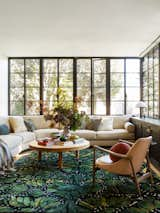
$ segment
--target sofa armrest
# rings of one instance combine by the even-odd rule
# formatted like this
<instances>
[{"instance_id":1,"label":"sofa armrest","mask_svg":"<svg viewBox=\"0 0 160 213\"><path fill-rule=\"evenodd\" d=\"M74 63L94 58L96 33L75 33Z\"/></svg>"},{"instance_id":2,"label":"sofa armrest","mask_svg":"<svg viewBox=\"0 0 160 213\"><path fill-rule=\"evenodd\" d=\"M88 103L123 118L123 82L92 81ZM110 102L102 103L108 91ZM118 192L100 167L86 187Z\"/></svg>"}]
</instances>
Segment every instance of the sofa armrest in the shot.
<instances>
[{"instance_id":1,"label":"sofa armrest","mask_svg":"<svg viewBox=\"0 0 160 213\"><path fill-rule=\"evenodd\" d=\"M124 127L128 132L133 133L135 132L135 125L130 122L125 122Z\"/></svg>"}]
</instances>

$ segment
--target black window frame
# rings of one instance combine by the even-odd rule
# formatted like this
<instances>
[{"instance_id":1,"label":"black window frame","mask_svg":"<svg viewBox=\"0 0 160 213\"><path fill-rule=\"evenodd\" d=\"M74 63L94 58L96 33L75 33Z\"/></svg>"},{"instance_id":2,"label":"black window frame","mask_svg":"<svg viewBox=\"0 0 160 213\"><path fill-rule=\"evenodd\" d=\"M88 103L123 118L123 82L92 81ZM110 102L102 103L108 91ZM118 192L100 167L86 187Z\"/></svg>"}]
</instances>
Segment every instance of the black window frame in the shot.
<instances>
[{"instance_id":1,"label":"black window frame","mask_svg":"<svg viewBox=\"0 0 160 213\"><path fill-rule=\"evenodd\" d=\"M157 119L160 119L160 43L156 44L155 44L149 51L145 53L141 59L141 70L140 68L141 76L141 100L145 102L146 102L147 108L145 108L143 113L147 116L146 117ZM154 80L155 69L156 65L158 67L158 88L159 86L158 93L158 97L159 98L155 97L154 91L155 87L155 78ZM153 87L153 100L151 101L149 96L149 92L150 88L149 87L149 82L152 81ZM158 63L156 64L154 62L155 53L156 49L158 52ZM155 102L158 102L158 114L156 117L155 112ZM144 81L146 81L146 79L144 77L144 72L147 76L147 84L148 86L144 88ZM149 57L152 56L152 66L150 66L150 61ZM153 105L152 111L150 109L150 101ZM150 75L151 69L153 74L151 79L150 80ZM147 100L144 99L144 94L146 93L147 95ZM146 64L146 60L147 58L147 62ZM152 112L152 116L151 113L151 111Z\"/></svg>"},{"instance_id":2,"label":"black window frame","mask_svg":"<svg viewBox=\"0 0 160 213\"><path fill-rule=\"evenodd\" d=\"M10 88L11 90L10 84L11 80L10 75L11 68L10 65L10 61L15 59L23 59L24 61L24 70L25 74L24 75L26 74L25 63L26 59L39 59L40 63L40 110L39 114L42 115L43 113L43 79L44 71L43 60L48 59L57 59L58 64L57 62L58 80L59 78L59 60L62 59L72 59L73 61L73 103L77 94L77 60L80 59L90 59L91 63L91 89L90 87L91 93L91 115L94 115L94 110L93 95L94 97L93 90L93 60L96 59L102 59L106 61L106 114L104 115L110 115L110 107L111 101L110 92L111 88L110 79L110 61L113 59L123 59L124 61L124 80L125 78L124 85L124 114L126 114L126 103L127 105L126 98L126 59L139 59L141 64L141 58L139 57L106 57L102 56L90 57L74 57L70 56L72 57L8 57L8 114L11 115L11 107ZM24 115L26 115L26 108L24 105ZM26 102L25 98L26 96L25 92L24 93L24 102ZM26 90L26 86L24 83L24 91L27 91ZM57 85L59 86L59 79ZM141 68L140 70L140 75L141 73Z\"/></svg>"}]
</instances>

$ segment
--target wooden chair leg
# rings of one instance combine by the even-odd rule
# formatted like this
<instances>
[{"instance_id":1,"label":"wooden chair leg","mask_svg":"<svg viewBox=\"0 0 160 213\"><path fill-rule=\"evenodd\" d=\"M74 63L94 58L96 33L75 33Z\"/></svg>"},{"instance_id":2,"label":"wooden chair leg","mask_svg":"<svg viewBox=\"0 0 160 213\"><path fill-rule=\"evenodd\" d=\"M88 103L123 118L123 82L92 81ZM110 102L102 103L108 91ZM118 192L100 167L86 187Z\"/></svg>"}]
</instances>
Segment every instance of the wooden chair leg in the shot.
<instances>
[{"instance_id":1,"label":"wooden chair leg","mask_svg":"<svg viewBox=\"0 0 160 213\"><path fill-rule=\"evenodd\" d=\"M150 174L150 179L152 185L154 183L151 169L150 164L150 160L148 155L148 153L146 157L147 161L147 168Z\"/></svg>"},{"instance_id":2,"label":"wooden chair leg","mask_svg":"<svg viewBox=\"0 0 160 213\"><path fill-rule=\"evenodd\" d=\"M139 194L141 196L140 186L138 181L137 176L135 172L133 164L131 160L130 159L130 163L132 170L134 181Z\"/></svg>"}]
</instances>

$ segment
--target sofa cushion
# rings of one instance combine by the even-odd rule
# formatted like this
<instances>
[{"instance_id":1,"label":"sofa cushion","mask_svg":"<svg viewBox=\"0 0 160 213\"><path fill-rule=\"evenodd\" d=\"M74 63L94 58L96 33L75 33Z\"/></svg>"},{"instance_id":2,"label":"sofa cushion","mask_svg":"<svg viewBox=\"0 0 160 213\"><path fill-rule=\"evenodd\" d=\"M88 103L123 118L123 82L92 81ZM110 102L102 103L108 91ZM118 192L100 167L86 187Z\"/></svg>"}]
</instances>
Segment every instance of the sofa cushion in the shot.
<instances>
[{"instance_id":1,"label":"sofa cushion","mask_svg":"<svg viewBox=\"0 0 160 213\"><path fill-rule=\"evenodd\" d=\"M129 121L130 119L130 117L128 116L113 116L113 129L123 129L124 127L125 122Z\"/></svg>"},{"instance_id":2,"label":"sofa cushion","mask_svg":"<svg viewBox=\"0 0 160 213\"><path fill-rule=\"evenodd\" d=\"M121 142L119 142L115 144L110 148L112 149L109 149L113 152L123 154L125 154L130 150L131 146L129 144ZM121 158L112 154L110 154L110 157L113 162L115 162L121 159Z\"/></svg>"},{"instance_id":3,"label":"sofa cushion","mask_svg":"<svg viewBox=\"0 0 160 213\"><path fill-rule=\"evenodd\" d=\"M23 117L19 116L13 116L12 118L12 115L9 119L11 127L14 133L20 132L27 131L27 129L24 123L24 121Z\"/></svg>"},{"instance_id":4,"label":"sofa cushion","mask_svg":"<svg viewBox=\"0 0 160 213\"><path fill-rule=\"evenodd\" d=\"M94 139L92 140L96 139L96 132L91 130L77 130L74 132L72 132L80 137L87 139Z\"/></svg>"},{"instance_id":5,"label":"sofa cushion","mask_svg":"<svg viewBox=\"0 0 160 213\"><path fill-rule=\"evenodd\" d=\"M18 146L22 145L22 138L18 136L13 134L8 134L10 135L1 135L0 138L1 139L7 144L10 149L13 149Z\"/></svg>"},{"instance_id":6,"label":"sofa cushion","mask_svg":"<svg viewBox=\"0 0 160 213\"><path fill-rule=\"evenodd\" d=\"M102 119L100 118L96 118L92 117L94 118L89 118L86 124L86 129L91 130L97 131L101 122Z\"/></svg>"},{"instance_id":7,"label":"sofa cushion","mask_svg":"<svg viewBox=\"0 0 160 213\"><path fill-rule=\"evenodd\" d=\"M27 119L25 120L24 121L24 122L26 126L27 130L33 132L35 129L36 131L36 128L32 120L31 119Z\"/></svg>"},{"instance_id":8,"label":"sofa cushion","mask_svg":"<svg viewBox=\"0 0 160 213\"><path fill-rule=\"evenodd\" d=\"M97 131L96 135L97 137L97 139L105 139L103 140L114 139L112 140L117 139L132 139L134 140L135 138L134 133L130 133L125 129L114 129L111 131Z\"/></svg>"},{"instance_id":9,"label":"sofa cushion","mask_svg":"<svg viewBox=\"0 0 160 213\"><path fill-rule=\"evenodd\" d=\"M0 116L0 125L5 124L8 126L9 130L12 130L10 128L9 117Z\"/></svg>"},{"instance_id":10,"label":"sofa cushion","mask_svg":"<svg viewBox=\"0 0 160 213\"><path fill-rule=\"evenodd\" d=\"M1 126L0 124L0 135L8 135L9 133L9 129L7 125L6 124L2 124Z\"/></svg>"},{"instance_id":11,"label":"sofa cushion","mask_svg":"<svg viewBox=\"0 0 160 213\"><path fill-rule=\"evenodd\" d=\"M134 133L135 131L135 125L130 122L126 122L124 126L127 131L131 133Z\"/></svg>"},{"instance_id":12,"label":"sofa cushion","mask_svg":"<svg viewBox=\"0 0 160 213\"><path fill-rule=\"evenodd\" d=\"M32 120L33 124L35 125L36 129L43 129L50 128L52 122L50 121L46 121L43 115L36 115L34 116L23 116L24 120Z\"/></svg>"},{"instance_id":13,"label":"sofa cushion","mask_svg":"<svg viewBox=\"0 0 160 213\"><path fill-rule=\"evenodd\" d=\"M98 128L98 131L109 131L113 130L113 118L111 117L106 118L102 119Z\"/></svg>"},{"instance_id":14,"label":"sofa cushion","mask_svg":"<svg viewBox=\"0 0 160 213\"><path fill-rule=\"evenodd\" d=\"M25 131L27 132L13 133L13 134L18 136L22 138L22 143L25 144L23 143L28 143L34 140L35 140L35 134L32 132L31 132Z\"/></svg>"},{"instance_id":15,"label":"sofa cushion","mask_svg":"<svg viewBox=\"0 0 160 213\"><path fill-rule=\"evenodd\" d=\"M47 137L51 137L51 133L56 132L56 134L59 130L58 129L50 128L48 129L38 129L34 131L36 138L42 138Z\"/></svg>"}]
</instances>

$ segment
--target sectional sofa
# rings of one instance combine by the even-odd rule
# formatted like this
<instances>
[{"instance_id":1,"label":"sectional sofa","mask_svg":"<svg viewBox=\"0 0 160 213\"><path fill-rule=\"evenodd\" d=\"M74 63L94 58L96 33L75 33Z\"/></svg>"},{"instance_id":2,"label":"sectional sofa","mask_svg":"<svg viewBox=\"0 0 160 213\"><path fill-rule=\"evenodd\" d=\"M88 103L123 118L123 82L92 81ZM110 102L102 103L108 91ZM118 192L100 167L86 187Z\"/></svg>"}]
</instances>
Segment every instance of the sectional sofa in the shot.
<instances>
[{"instance_id":1,"label":"sectional sofa","mask_svg":"<svg viewBox=\"0 0 160 213\"><path fill-rule=\"evenodd\" d=\"M32 132L26 130L21 132L13 132L12 126L10 121L14 117L15 119L19 117L14 116L10 116L6 117L0 116L0 126L1 124L5 124L8 126L10 133L6 135L0 135L0 139L1 139L7 143L11 151L14 156L18 154L29 147L29 143L37 138L49 137L51 133L59 131L61 131L56 128L50 128L51 122L52 121L47 121L45 120L43 115L40 115L36 116L23 116L24 121L25 120L32 120L33 123L36 129ZM127 140L134 141L135 137L135 129L134 125L130 122L130 117L128 116L104 116L106 117L102 117L102 119L106 118L110 118L113 119L113 128L112 130L104 131L99 130L79 129L72 133L76 134L79 136L89 140L91 144L92 145L96 144L102 146L110 146L114 144L119 140L117 139L123 139ZM91 116L92 120L97 119L97 116Z\"/></svg>"}]
</instances>

